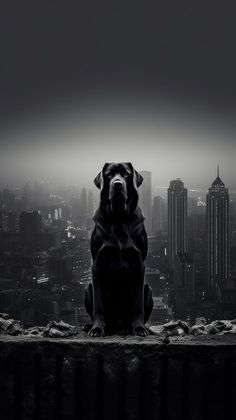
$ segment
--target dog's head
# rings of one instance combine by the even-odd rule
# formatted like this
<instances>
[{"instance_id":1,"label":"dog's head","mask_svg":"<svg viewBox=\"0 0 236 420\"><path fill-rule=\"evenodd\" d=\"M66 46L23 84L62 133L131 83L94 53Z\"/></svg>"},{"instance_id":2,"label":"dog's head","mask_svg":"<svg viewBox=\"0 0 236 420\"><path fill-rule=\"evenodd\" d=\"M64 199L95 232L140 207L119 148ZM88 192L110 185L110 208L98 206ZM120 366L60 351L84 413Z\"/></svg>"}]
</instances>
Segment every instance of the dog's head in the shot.
<instances>
[{"instance_id":1,"label":"dog's head","mask_svg":"<svg viewBox=\"0 0 236 420\"><path fill-rule=\"evenodd\" d=\"M135 170L130 162L124 163L105 163L105 164L102 170L96 177L94 181L95 185L101 190L101 201L103 205L109 213L117 214L121 215L126 212L131 213L136 208L138 199L137 188L143 183L143 177Z\"/></svg>"}]
</instances>

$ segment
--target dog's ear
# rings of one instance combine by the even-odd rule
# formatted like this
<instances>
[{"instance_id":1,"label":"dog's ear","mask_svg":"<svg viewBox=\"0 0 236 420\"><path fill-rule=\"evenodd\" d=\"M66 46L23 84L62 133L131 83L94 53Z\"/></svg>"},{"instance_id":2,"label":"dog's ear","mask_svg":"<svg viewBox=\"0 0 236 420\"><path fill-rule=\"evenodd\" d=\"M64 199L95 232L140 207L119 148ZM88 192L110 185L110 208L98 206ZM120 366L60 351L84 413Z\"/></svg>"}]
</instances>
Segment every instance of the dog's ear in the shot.
<instances>
[{"instance_id":1,"label":"dog's ear","mask_svg":"<svg viewBox=\"0 0 236 420\"><path fill-rule=\"evenodd\" d=\"M101 189L102 181L102 172L101 172L95 177L94 182L95 186L100 189Z\"/></svg>"},{"instance_id":2,"label":"dog's ear","mask_svg":"<svg viewBox=\"0 0 236 420\"><path fill-rule=\"evenodd\" d=\"M102 170L103 174L106 169L110 164L111 163L105 163Z\"/></svg>"},{"instance_id":3,"label":"dog's ear","mask_svg":"<svg viewBox=\"0 0 236 420\"><path fill-rule=\"evenodd\" d=\"M136 179L137 188L140 187L143 182L143 178L141 174L135 170L134 171L134 175Z\"/></svg>"},{"instance_id":4,"label":"dog's ear","mask_svg":"<svg viewBox=\"0 0 236 420\"><path fill-rule=\"evenodd\" d=\"M94 180L94 184L95 184L97 188L101 189L102 187L103 179L103 175L105 170L109 165L109 163L105 163L101 172L96 176Z\"/></svg>"},{"instance_id":5,"label":"dog's ear","mask_svg":"<svg viewBox=\"0 0 236 420\"><path fill-rule=\"evenodd\" d=\"M134 169L132 163L130 162L126 162L126 165L132 170L134 179L134 183L137 185L137 189L143 182L143 178L141 174Z\"/></svg>"}]
</instances>

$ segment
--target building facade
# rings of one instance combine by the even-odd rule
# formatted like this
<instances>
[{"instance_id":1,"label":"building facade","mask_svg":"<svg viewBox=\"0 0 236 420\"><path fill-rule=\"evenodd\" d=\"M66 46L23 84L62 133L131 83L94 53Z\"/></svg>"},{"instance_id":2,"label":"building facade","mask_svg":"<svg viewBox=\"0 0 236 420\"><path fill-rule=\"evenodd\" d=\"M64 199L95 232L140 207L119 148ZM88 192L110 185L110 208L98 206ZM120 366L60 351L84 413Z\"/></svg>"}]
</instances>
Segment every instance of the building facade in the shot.
<instances>
[{"instance_id":1,"label":"building facade","mask_svg":"<svg viewBox=\"0 0 236 420\"><path fill-rule=\"evenodd\" d=\"M152 229L152 195L151 176L151 172L149 171L140 171L140 173L144 179L142 184L139 189L139 207L140 205L142 211L145 218L145 226L148 234L150 234Z\"/></svg>"},{"instance_id":2,"label":"building facade","mask_svg":"<svg viewBox=\"0 0 236 420\"><path fill-rule=\"evenodd\" d=\"M207 220L207 242L208 276L208 291L212 296L216 296L218 287L225 284L228 278L229 270L229 240L228 236L229 220L229 197L228 190L225 186L219 175L219 167L217 170L217 176L209 189L206 199L207 206L206 210Z\"/></svg>"},{"instance_id":3,"label":"building facade","mask_svg":"<svg viewBox=\"0 0 236 420\"><path fill-rule=\"evenodd\" d=\"M170 181L170 185L168 189L168 263L170 272L173 272L176 254L180 253L187 253L188 249L187 232L187 190L184 186L184 184L181 180L177 178L178 179Z\"/></svg>"},{"instance_id":4,"label":"building facade","mask_svg":"<svg viewBox=\"0 0 236 420\"><path fill-rule=\"evenodd\" d=\"M166 217L166 203L164 199L160 196L155 196L153 199L152 219L152 230L154 234L155 234L164 230L166 220L165 215Z\"/></svg>"}]
</instances>

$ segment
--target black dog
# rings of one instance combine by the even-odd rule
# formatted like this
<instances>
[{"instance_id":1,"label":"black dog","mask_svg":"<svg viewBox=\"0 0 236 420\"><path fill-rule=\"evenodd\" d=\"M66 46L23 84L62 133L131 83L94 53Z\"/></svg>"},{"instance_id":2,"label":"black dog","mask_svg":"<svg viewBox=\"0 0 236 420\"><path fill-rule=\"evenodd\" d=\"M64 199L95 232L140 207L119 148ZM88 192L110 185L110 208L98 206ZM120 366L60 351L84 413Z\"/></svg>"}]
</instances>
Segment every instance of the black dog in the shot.
<instances>
[{"instance_id":1,"label":"black dog","mask_svg":"<svg viewBox=\"0 0 236 420\"><path fill-rule=\"evenodd\" d=\"M114 332L120 329L132 329L134 335L146 336L148 331L145 325L151 313L153 305L151 288L146 284L144 286L144 274L145 268L144 263L147 253L147 237L144 225L144 218L138 205L138 197L137 188L143 183L143 178L133 167L131 163L106 163L94 181L96 186L101 189L101 200L100 205L94 216L95 226L91 239L91 250L93 261L92 271L93 281L85 290L85 306L94 324L88 333L92 336L98 336L105 335L105 330Z\"/></svg>"}]
</instances>

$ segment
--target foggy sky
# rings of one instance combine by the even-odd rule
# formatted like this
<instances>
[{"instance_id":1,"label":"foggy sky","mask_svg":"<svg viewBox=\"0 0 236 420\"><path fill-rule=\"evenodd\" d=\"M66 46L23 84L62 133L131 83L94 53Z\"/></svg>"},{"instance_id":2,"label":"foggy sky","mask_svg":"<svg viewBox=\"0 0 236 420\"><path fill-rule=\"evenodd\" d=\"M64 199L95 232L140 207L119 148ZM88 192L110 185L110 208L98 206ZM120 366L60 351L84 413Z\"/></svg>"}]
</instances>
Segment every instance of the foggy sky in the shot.
<instances>
[{"instance_id":1,"label":"foggy sky","mask_svg":"<svg viewBox=\"0 0 236 420\"><path fill-rule=\"evenodd\" d=\"M12 1L3 4L0 19L2 31L0 81L0 185L15 185L28 180L40 179L57 181L64 184L89 185L105 161L131 161L138 170L152 170L154 185L168 185L171 178L181 177L187 186L207 188L215 177L216 165L220 163L220 171L223 180L229 188L236 189L234 163L235 151L235 128L232 122L235 116L236 70L235 41L236 35L234 3L224 4L218 1L194 0L161 2L146 0L108 1L44 1Z\"/></svg>"},{"instance_id":2,"label":"foggy sky","mask_svg":"<svg viewBox=\"0 0 236 420\"><path fill-rule=\"evenodd\" d=\"M106 161L131 161L137 170L151 170L153 175L153 186L165 186L169 184L170 179L180 177L188 187L207 188L213 180L216 174L216 165L219 164L222 180L232 189L236 189L235 168L236 144L234 140L234 129L215 115L200 113L195 110L177 110L168 106L146 103L137 104L137 96L135 102L125 102L117 101L113 102L108 98L102 102L89 103L81 109L75 106L66 110L61 109L56 112L39 117L29 123L25 122L5 131L5 140L2 136L2 152L0 158L0 172L1 182L16 184L20 182L39 180L49 180L63 185L67 184L85 186L91 186L94 178Z\"/></svg>"}]
</instances>

